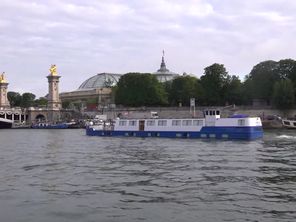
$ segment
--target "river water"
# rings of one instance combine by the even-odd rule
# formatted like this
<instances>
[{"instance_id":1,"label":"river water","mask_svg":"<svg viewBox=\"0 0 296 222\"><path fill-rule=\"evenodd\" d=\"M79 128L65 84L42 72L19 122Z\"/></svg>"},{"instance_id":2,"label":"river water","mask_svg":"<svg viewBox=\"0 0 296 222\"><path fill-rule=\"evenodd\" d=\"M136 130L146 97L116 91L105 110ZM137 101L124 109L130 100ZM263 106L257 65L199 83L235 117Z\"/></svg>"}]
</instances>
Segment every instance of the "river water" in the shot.
<instances>
[{"instance_id":1,"label":"river water","mask_svg":"<svg viewBox=\"0 0 296 222\"><path fill-rule=\"evenodd\" d=\"M146 138L105 138L85 136L84 130L0 130L0 221L32 222L95 221L205 221L296 221L296 131L271 131L265 132L264 138L256 141L228 141Z\"/></svg>"}]
</instances>

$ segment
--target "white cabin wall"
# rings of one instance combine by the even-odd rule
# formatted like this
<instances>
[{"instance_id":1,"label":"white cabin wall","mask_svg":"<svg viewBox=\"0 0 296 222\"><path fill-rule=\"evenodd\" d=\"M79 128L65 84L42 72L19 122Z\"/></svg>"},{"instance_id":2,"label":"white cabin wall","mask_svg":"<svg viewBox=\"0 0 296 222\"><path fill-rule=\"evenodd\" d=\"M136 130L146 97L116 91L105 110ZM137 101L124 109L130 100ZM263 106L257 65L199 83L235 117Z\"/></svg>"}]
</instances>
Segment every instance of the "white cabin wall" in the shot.
<instances>
[{"instance_id":1,"label":"white cabin wall","mask_svg":"<svg viewBox=\"0 0 296 222\"><path fill-rule=\"evenodd\" d=\"M184 126L182 125L178 126L174 126L172 125L172 121L177 119L145 119L145 124L144 131L174 131L189 132L196 131L196 132L200 131L202 127L206 124L204 119L199 119L199 120L203 120L203 125L193 126ZM223 118L211 119L211 125L207 125L205 126L227 127L232 127L253 126L262 126L262 124L260 118L256 117L252 117L250 118ZM120 126L119 123L120 120L116 120L114 130L125 131L138 131L139 129L139 120L131 119L126 119L124 120L128 122L126 126ZM158 126L158 121L161 120L166 120L168 125L164 126ZM147 120L151 120L155 121L155 125L153 126L147 126ZM135 126L131 126L129 125L129 121L136 121L136 125ZM238 121L240 120L245 120L244 125L239 125ZM183 120L196 120L198 119L179 119L177 120L181 120L181 125Z\"/></svg>"}]
</instances>

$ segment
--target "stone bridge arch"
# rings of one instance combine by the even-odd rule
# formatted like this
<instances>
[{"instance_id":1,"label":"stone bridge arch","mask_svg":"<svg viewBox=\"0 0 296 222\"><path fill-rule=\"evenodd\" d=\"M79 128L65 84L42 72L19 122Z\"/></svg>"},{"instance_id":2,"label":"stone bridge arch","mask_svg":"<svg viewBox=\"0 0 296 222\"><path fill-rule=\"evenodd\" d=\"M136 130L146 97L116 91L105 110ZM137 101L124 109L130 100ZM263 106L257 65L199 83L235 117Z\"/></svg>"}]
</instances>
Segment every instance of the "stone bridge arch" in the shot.
<instances>
[{"instance_id":1,"label":"stone bridge arch","mask_svg":"<svg viewBox=\"0 0 296 222\"><path fill-rule=\"evenodd\" d=\"M33 123L42 122L40 121L44 122L48 122L48 111L46 110L28 110L28 122Z\"/></svg>"}]
</instances>

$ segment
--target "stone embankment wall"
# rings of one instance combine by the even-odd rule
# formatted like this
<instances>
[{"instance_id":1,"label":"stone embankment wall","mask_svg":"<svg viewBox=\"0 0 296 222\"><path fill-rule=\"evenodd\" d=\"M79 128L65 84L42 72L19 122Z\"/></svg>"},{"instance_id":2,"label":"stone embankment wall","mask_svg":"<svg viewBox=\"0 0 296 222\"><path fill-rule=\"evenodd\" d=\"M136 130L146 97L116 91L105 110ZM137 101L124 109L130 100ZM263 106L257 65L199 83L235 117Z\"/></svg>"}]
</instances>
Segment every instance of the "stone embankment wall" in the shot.
<instances>
[{"instance_id":1,"label":"stone embankment wall","mask_svg":"<svg viewBox=\"0 0 296 222\"><path fill-rule=\"evenodd\" d=\"M87 115L92 116L99 114L107 114L108 118L112 119L117 117L119 115L123 117L130 118L150 118L150 112L157 112L160 119L161 118L188 118L192 117L203 118L203 110L214 107L196 107L195 112L188 107L148 107L132 108L124 107L126 108L107 109L96 112L86 113ZM221 110L221 117L227 117L234 114L245 114L251 116L259 116L262 120L266 120L278 116L284 118L296 118L296 110L281 111L276 109L273 109L269 107L263 107L241 106L230 106L228 107L215 107Z\"/></svg>"}]
</instances>

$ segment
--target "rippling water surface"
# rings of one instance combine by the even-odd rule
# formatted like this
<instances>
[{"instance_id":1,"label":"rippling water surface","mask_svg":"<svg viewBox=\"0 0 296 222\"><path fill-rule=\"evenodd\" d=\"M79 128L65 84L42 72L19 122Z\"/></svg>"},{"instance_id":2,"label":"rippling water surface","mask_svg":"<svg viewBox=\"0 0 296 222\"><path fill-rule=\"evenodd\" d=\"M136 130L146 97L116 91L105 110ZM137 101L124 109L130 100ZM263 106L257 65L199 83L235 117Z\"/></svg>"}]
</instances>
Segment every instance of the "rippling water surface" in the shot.
<instances>
[{"instance_id":1,"label":"rippling water surface","mask_svg":"<svg viewBox=\"0 0 296 222\"><path fill-rule=\"evenodd\" d=\"M143 138L105 138L84 136L84 130L0 130L0 213L1 221L34 222L69 221L73 222L88 221L201 221L296 221L296 131L270 131L265 133L264 139L253 141L229 141Z\"/></svg>"}]
</instances>

